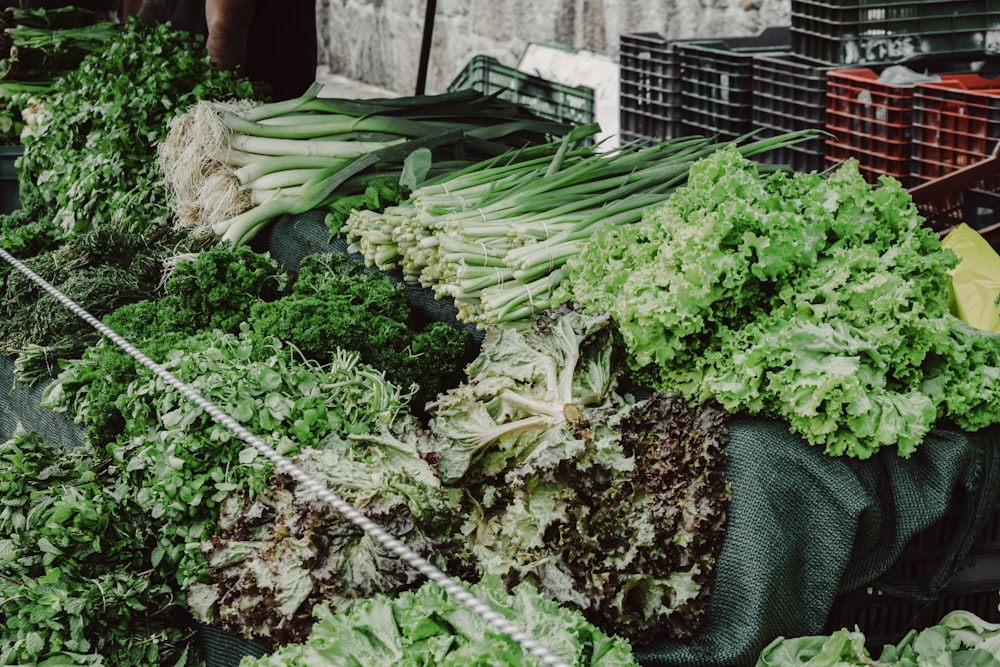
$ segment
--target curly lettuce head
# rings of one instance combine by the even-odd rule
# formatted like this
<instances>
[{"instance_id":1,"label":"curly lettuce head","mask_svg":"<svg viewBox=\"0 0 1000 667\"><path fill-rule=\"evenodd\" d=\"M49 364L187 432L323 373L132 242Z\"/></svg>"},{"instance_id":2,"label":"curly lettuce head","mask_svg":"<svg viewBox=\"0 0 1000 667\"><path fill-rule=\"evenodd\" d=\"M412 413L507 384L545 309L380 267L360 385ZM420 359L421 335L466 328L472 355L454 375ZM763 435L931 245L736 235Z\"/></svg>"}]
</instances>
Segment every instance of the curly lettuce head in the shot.
<instances>
[{"instance_id":1,"label":"curly lettuce head","mask_svg":"<svg viewBox=\"0 0 1000 667\"><path fill-rule=\"evenodd\" d=\"M866 458L887 445L908 457L940 418L949 417L960 423L981 424L987 404L952 399L951 391L965 392L966 380L959 369L954 390L926 382L929 375L944 378L951 349L963 342L953 334L956 319L948 312L948 272L958 260L924 223L906 190L894 179L884 177L875 187L864 179L851 159L829 174L776 172L764 175L733 147L724 147L692 166L687 184L633 226L598 231L566 265L561 294L586 312L609 312L619 328L632 366L641 381L660 391L677 391L694 400L716 399L728 410L785 418L793 430L831 454Z\"/></svg>"}]
</instances>

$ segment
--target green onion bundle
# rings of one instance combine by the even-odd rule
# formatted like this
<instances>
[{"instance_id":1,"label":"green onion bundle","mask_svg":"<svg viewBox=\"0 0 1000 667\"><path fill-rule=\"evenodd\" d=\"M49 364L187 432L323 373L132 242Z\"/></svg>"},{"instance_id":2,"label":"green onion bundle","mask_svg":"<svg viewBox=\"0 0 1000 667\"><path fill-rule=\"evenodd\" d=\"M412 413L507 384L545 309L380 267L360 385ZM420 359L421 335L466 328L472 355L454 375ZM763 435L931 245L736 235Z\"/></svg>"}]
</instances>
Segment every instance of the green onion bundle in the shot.
<instances>
[{"instance_id":1,"label":"green onion bundle","mask_svg":"<svg viewBox=\"0 0 1000 667\"><path fill-rule=\"evenodd\" d=\"M51 9L23 9L9 6L0 15L0 81L32 82L50 87L55 78L79 66L84 57L102 48L118 29L117 25L100 17L99 13L83 8L68 6Z\"/></svg>"},{"instance_id":2,"label":"green onion bundle","mask_svg":"<svg viewBox=\"0 0 1000 667\"><path fill-rule=\"evenodd\" d=\"M340 229L353 251L359 252L370 266L401 273L404 280L433 290L436 297L454 299L459 320L484 328L489 325L528 326L536 314L553 305L555 290L562 278L562 266L596 230L606 225L621 225L639 221L645 209L662 204L674 189L686 181L690 165L724 145L700 136L681 137L652 145L631 144L602 153L580 144L581 136L598 131L595 125L575 129L559 143L485 161L461 171L439 177L414 190L406 201L380 212L354 210ZM755 141L743 138L734 142L745 156L752 156L812 137L808 131Z\"/></svg>"},{"instance_id":3,"label":"green onion bundle","mask_svg":"<svg viewBox=\"0 0 1000 667\"><path fill-rule=\"evenodd\" d=\"M0 12L0 144L11 145L19 144L26 125L30 126L45 98L50 94L57 79L78 68L85 57L104 48L120 29L119 25L103 19L97 12L73 6L50 9L25 9L9 7Z\"/></svg>"},{"instance_id":4,"label":"green onion bundle","mask_svg":"<svg viewBox=\"0 0 1000 667\"><path fill-rule=\"evenodd\" d=\"M475 162L522 146L548 142L567 133L572 126L539 118L523 107L471 89L444 94L374 100L355 100L317 97L321 86L317 83L298 99L264 104L249 102L202 102L174 119L166 139L159 145L159 162L165 181L171 191L179 224L238 245L251 239L266 223L283 214L297 214L326 205L343 195L359 193L372 178L399 179L405 158L418 149L428 149L436 160L450 165Z\"/></svg>"}]
</instances>

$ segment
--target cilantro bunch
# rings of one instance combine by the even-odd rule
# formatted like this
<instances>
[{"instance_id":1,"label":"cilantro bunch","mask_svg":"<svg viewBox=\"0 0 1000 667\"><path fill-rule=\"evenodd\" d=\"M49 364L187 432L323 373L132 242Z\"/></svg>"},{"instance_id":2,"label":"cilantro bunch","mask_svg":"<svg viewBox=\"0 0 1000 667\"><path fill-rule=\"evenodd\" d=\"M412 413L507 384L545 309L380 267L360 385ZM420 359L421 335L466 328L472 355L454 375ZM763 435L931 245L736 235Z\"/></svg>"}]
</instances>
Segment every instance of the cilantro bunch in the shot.
<instances>
[{"instance_id":1,"label":"cilantro bunch","mask_svg":"<svg viewBox=\"0 0 1000 667\"><path fill-rule=\"evenodd\" d=\"M727 409L782 418L798 433L830 454L866 458L887 445L908 457L941 418L974 430L995 420L1000 411L1000 345L987 334L961 332L961 323L948 312L948 271L958 260L924 224L906 190L890 177L873 187L862 178L855 162L849 161L830 174L779 172L766 177L732 148L724 148L693 166L686 186L679 188L663 206L648 211L639 224L601 229L567 265L563 296L589 311L610 312L622 332L636 378L655 389L680 391L692 398L719 400ZM962 360L960 349L978 349L975 364Z\"/></svg>"},{"instance_id":2,"label":"cilantro bunch","mask_svg":"<svg viewBox=\"0 0 1000 667\"><path fill-rule=\"evenodd\" d=\"M122 434L107 449L115 465L132 485L138 506L159 525L157 543L152 552L152 563L176 573L177 584L183 589L203 575L205 564L198 543L216 533L221 504L233 493L246 493L252 497L261 492L271 472L271 463L150 371L140 367L135 379L127 386L118 404L127 420ZM404 404L405 397L379 373L359 363L356 355L343 354L324 366L304 361L295 350L276 339L253 335L247 331L229 334L208 330L178 341L164 363L169 371L280 452L288 455L304 447L316 446L331 433L366 432L391 419Z\"/></svg>"},{"instance_id":3,"label":"cilantro bunch","mask_svg":"<svg viewBox=\"0 0 1000 667\"><path fill-rule=\"evenodd\" d=\"M35 125L23 137L25 152L18 164L22 207L31 210L31 217L55 228L55 238L64 238L110 222L121 222L128 228L140 229L172 222L172 215L157 164L157 145L167 133L170 120L201 99L253 98L256 94L251 81L211 66L201 40L165 24L147 25L131 17L108 40L105 48L84 58L77 69L56 80Z\"/></svg>"},{"instance_id":4,"label":"cilantro bunch","mask_svg":"<svg viewBox=\"0 0 1000 667\"><path fill-rule=\"evenodd\" d=\"M162 287L156 285L163 277L160 268L143 283L146 292L136 294L130 303L119 305L114 301L99 303L84 302L92 314L102 317L106 325L129 341L134 341L147 356L161 363L180 341L201 331L236 332L245 320L253 302L277 298L286 292L290 277L274 260L246 247L233 250L217 247L187 257L186 261L179 260ZM88 441L98 446L113 441L122 430L125 420L119 398L135 377L137 364L125 351L109 343L91 344L98 341L97 334L92 333L85 340L91 345L64 359L56 380L47 387L43 405L69 413L86 429ZM100 235L92 231L73 238L74 242ZM5 301L0 299L0 313L4 312ZM77 327L90 327L78 320ZM11 321L11 327L24 326Z\"/></svg>"}]
</instances>

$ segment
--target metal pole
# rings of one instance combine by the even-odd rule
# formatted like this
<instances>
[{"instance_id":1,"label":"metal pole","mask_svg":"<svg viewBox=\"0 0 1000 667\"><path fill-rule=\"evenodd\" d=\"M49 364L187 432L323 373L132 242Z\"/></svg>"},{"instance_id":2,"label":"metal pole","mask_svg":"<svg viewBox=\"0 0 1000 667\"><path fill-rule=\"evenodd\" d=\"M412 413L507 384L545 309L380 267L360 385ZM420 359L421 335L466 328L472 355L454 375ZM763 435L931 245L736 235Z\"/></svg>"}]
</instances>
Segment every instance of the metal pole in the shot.
<instances>
[{"instance_id":1,"label":"metal pole","mask_svg":"<svg viewBox=\"0 0 1000 667\"><path fill-rule=\"evenodd\" d=\"M423 29L423 35L419 59L416 91L416 95L423 95L425 92L426 81L436 12L436 0L427 0L425 7L425 15Z\"/></svg>"}]
</instances>

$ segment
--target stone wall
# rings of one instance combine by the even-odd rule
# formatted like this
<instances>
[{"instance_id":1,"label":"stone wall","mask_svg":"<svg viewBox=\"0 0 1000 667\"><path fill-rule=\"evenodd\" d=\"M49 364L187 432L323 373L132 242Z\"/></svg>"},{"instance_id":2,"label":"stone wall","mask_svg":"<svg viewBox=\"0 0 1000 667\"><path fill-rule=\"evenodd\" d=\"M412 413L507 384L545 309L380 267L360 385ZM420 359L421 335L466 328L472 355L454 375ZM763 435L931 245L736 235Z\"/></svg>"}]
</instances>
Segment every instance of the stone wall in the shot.
<instances>
[{"instance_id":1,"label":"stone wall","mask_svg":"<svg viewBox=\"0 0 1000 667\"><path fill-rule=\"evenodd\" d=\"M656 32L668 38L706 38L755 34L768 25L789 25L791 0L442 0L437 3L425 92L442 92L475 54L492 55L508 66L516 66L528 43L551 44L601 54L617 60L620 34L632 32ZM320 38L320 64L337 75L402 94L413 94L416 85L426 6L423 0L317 0Z\"/></svg>"}]
</instances>

